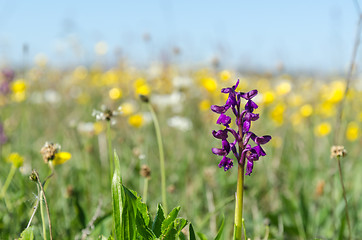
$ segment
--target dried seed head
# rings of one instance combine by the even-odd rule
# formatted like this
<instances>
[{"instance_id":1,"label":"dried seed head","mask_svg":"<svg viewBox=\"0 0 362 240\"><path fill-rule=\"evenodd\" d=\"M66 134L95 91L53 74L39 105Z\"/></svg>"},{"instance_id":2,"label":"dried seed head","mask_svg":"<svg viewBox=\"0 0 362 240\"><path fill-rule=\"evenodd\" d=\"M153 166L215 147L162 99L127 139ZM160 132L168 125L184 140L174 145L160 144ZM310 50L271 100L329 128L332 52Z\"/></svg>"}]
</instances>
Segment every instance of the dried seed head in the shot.
<instances>
[{"instance_id":1,"label":"dried seed head","mask_svg":"<svg viewBox=\"0 0 362 240\"><path fill-rule=\"evenodd\" d=\"M140 94L139 96L141 101L147 103L149 102L149 97L145 95Z\"/></svg>"},{"instance_id":2,"label":"dried seed head","mask_svg":"<svg viewBox=\"0 0 362 240\"><path fill-rule=\"evenodd\" d=\"M55 155L60 149L61 148L59 144L49 143L51 142L46 142L45 144L40 151L40 152L42 155L44 162L47 163L55 158Z\"/></svg>"},{"instance_id":3,"label":"dried seed head","mask_svg":"<svg viewBox=\"0 0 362 240\"><path fill-rule=\"evenodd\" d=\"M338 157L343 157L347 155L347 151L345 150L344 146L332 146L331 149L331 158Z\"/></svg>"},{"instance_id":4,"label":"dried seed head","mask_svg":"<svg viewBox=\"0 0 362 240\"><path fill-rule=\"evenodd\" d=\"M148 179L150 179L151 173L151 171L148 165L144 164L143 166L142 164L140 171L140 175Z\"/></svg>"},{"instance_id":5,"label":"dried seed head","mask_svg":"<svg viewBox=\"0 0 362 240\"><path fill-rule=\"evenodd\" d=\"M29 177L30 180L36 182L38 181L38 178L36 172L35 174L35 170L34 169Z\"/></svg>"}]
</instances>

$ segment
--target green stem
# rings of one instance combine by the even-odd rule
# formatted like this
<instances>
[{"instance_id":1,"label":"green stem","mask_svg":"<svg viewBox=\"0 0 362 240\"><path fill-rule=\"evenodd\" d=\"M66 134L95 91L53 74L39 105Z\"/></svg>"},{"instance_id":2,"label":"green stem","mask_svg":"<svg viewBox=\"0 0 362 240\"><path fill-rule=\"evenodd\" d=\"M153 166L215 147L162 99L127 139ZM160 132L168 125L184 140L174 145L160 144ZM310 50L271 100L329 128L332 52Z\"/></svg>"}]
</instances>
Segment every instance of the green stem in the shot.
<instances>
[{"instance_id":1,"label":"green stem","mask_svg":"<svg viewBox=\"0 0 362 240\"><path fill-rule=\"evenodd\" d=\"M243 219L243 193L244 173L244 164L239 163L238 166L237 190L236 194L235 209L234 238L232 239L236 240L240 240L242 239Z\"/></svg>"},{"instance_id":2,"label":"green stem","mask_svg":"<svg viewBox=\"0 0 362 240\"><path fill-rule=\"evenodd\" d=\"M47 239L46 232L46 228L44 216L43 201L43 194L44 194L42 190L40 192L40 207L41 215L42 225L43 235L43 239L47 240L45 239Z\"/></svg>"},{"instance_id":3,"label":"green stem","mask_svg":"<svg viewBox=\"0 0 362 240\"><path fill-rule=\"evenodd\" d=\"M110 168L110 179L112 182L113 170L113 155L112 148L111 131L111 125L110 121L107 121L107 131L106 133L107 137L108 149L108 153Z\"/></svg>"},{"instance_id":4,"label":"green stem","mask_svg":"<svg viewBox=\"0 0 362 240\"><path fill-rule=\"evenodd\" d=\"M164 209L167 214L168 210L167 212L166 190L166 179L165 168L164 153L161 134L159 123L156 115L151 104L149 102L148 104L149 108L153 119L158 145L160 157L160 161L161 179L162 201L162 204Z\"/></svg>"},{"instance_id":5,"label":"green stem","mask_svg":"<svg viewBox=\"0 0 362 240\"><path fill-rule=\"evenodd\" d=\"M3 187L2 187L0 195L0 199L4 198L7 190L16 171L16 167L12 164L10 171L5 182Z\"/></svg>"},{"instance_id":6,"label":"green stem","mask_svg":"<svg viewBox=\"0 0 362 240\"><path fill-rule=\"evenodd\" d=\"M348 208L348 204L346 195L346 191L344 185L342 173L342 170L340 161L340 157L337 157L339 172L340 180L342 187L344 200L345 202L345 209L346 219L348 227L349 232L348 239L351 239L351 226L349 218Z\"/></svg>"}]
</instances>

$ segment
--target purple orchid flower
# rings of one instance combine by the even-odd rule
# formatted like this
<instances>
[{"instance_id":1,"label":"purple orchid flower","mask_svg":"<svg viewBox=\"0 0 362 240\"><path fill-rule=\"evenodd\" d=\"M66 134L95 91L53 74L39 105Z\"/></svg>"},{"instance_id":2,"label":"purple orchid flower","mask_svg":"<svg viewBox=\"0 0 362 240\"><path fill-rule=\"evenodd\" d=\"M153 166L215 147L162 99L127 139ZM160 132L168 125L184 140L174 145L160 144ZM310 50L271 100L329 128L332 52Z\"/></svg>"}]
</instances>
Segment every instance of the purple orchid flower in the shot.
<instances>
[{"instance_id":1,"label":"purple orchid flower","mask_svg":"<svg viewBox=\"0 0 362 240\"><path fill-rule=\"evenodd\" d=\"M251 123L259 119L259 114L253 113L254 110L258 108L258 106L252 99L258 94L258 90L252 90L246 93L240 92L236 92L236 89L239 83L239 79L235 85L229 88L222 88L221 93L229 94L225 104L222 106L214 105L210 106L212 111L220 115L216 123L224 126L225 129L217 131L214 130L212 133L214 137L222 141L222 148L212 148L212 152L216 155L223 156L218 166L226 171L230 169L233 165L233 160L227 156L232 151L239 164L246 165L246 175L250 175L253 171L254 161L258 161L261 156L265 156L266 154L261 145L268 143L271 139L271 136L267 135L259 137L254 133L250 131ZM236 118L237 130L230 128L231 117L225 114L231 107L232 111ZM241 112L241 99L247 100L243 110ZM228 133L231 133L235 141L227 141ZM250 139L255 143L254 148L248 143ZM238 144L238 150L236 147Z\"/></svg>"}]
</instances>

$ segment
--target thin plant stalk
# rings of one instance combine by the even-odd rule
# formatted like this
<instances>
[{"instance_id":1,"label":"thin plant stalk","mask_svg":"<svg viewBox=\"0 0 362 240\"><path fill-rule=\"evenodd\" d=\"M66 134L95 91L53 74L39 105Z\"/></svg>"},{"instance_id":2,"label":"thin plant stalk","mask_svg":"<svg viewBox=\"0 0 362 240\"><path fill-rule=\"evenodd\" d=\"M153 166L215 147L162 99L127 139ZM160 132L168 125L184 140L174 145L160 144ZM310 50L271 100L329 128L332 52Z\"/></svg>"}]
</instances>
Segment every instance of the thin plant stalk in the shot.
<instances>
[{"instance_id":1,"label":"thin plant stalk","mask_svg":"<svg viewBox=\"0 0 362 240\"><path fill-rule=\"evenodd\" d=\"M240 240L242 239L243 219L243 194L244 174L244 168L245 164L242 164L238 163L238 171L237 184L237 188L235 206L235 213L234 236L234 240Z\"/></svg>"},{"instance_id":2,"label":"thin plant stalk","mask_svg":"<svg viewBox=\"0 0 362 240\"><path fill-rule=\"evenodd\" d=\"M157 117L151 104L149 103L148 102L149 109L151 113L153 120L154 126L155 128L157 141L159 150L160 160L161 180L162 201L162 204L165 211L167 214L167 207L166 188L166 177L165 168L164 151L163 149L162 138L159 123Z\"/></svg>"},{"instance_id":3,"label":"thin plant stalk","mask_svg":"<svg viewBox=\"0 0 362 240\"><path fill-rule=\"evenodd\" d=\"M40 207L41 217L42 223L43 239L47 240L46 229L44 216L43 201L42 203L43 197L43 191L40 191ZM39 185L38 188L39 190Z\"/></svg>"},{"instance_id":4,"label":"thin plant stalk","mask_svg":"<svg viewBox=\"0 0 362 240\"><path fill-rule=\"evenodd\" d=\"M347 224L349 232L348 239L351 239L351 226L349 216L348 208L348 204L346 195L346 191L344 185L342 171L340 160L340 159L339 155L337 158L338 164L339 173L341 185L342 187L344 200L345 202L345 212Z\"/></svg>"},{"instance_id":5,"label":"thin plant stalk","mask_svg":"<svg viewBox=\"0 0 362 240\"><path fill-rule=\"evenodd\" d=\"M1 190L0 197L0 199L5 197L6 192L16 171L16 168L13 163L10 170L10 171L4 184Z\"/></svg>"},{"instance_id":6,"label":"thin plant stalk","mask_svg":"<svg viewBox=\"0 0 362 240\"><path fill-rule=\"evenodd\" d=\"M29 228L31 224L33 217L34 217L39 205L40 197L39 186L38 188L38 194L36 203L34 207L33 208L33 212L31 216L27 226L26 228Z\"/></svg>"},{"instance_id":7,"label":"thin plant stalk","mask_svg":"<svg viewBox=\"0 0 362 240\"><path fill-rule=\"evenodd\" d=\"M107 121L107 131L106 133L107 137L108 153L110 169L110 178L112 181L113 171L114 171L113 166L113 156L111 135L111 125L110 121Z\"/></svg>"}]
</instances>

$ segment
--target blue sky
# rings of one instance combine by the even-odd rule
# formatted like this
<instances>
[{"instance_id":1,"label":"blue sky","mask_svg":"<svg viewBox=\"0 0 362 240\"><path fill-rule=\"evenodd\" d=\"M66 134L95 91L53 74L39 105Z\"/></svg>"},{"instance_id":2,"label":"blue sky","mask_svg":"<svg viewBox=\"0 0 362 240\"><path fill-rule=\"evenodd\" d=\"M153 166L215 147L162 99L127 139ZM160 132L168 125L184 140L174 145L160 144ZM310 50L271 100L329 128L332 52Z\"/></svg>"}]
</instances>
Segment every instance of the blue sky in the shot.
<instances>
[{"instance_id":1,"label":"blue sky","mask_svg":"<svg viewBox=\"0 0 362 240\"><path fill-rule=\"evenodd\" d=\"M2 64L20 64L24 61L22 51L23 45L27 44L30 52L25 60L31 62L38 53L46 54L51 64L85 64L95 60L94 45L102 40L107 43L109 51L102 59L111 64L115 59L115 52L119 52L133 64L146 64L167 55L171 61L183 64L207 64L213 57L219 57L222 66L260 69L274 69L277 64L282 62L287 70L308 70L341 71L346 69L351 55L358 16L352 1L324 0L314 1L310 0L300 1L274 0L254 1L237 0L231 1L194 1L188 0L120 1L49 1L41 0L24 1L15 0L9 1L0 0L0 60ZM179 47L182 53L178 56L171 55L174 47ZM149 42L144 41L144 34L151 36Z\"/></svg>"}]
</instances>

